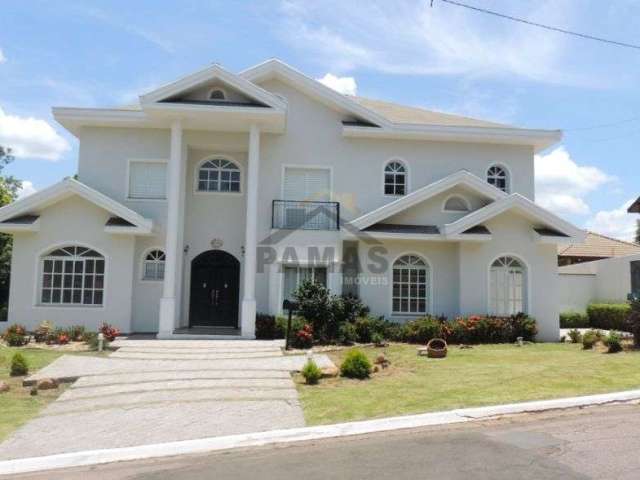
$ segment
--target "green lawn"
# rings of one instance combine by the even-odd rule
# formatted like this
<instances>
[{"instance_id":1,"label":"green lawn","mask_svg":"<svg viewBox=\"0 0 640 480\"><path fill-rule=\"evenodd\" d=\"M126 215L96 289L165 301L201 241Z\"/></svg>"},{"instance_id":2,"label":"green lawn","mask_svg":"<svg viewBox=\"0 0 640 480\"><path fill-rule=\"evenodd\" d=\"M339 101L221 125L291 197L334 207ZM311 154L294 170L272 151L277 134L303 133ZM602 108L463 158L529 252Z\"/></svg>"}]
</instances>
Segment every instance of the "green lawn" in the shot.
<instances>
[{"instance_id":1,"label":"green lawn","mask_svg":"<svg viewBox=\"0 0 640 480\"><path fill-rule=\"evenodd\" d=\"M22 386L23 377L10 377L9 372L11 358L16 351L20 351L27 359L30 371L32 373L42 368L63 354L96 355L103 355L96 352L76 353L65 351L55 351L43 349L23 347L19 348L13 348L0 345L0 380L10 383L11 389L8 393L0 393L0 441L4 440L9 434L35 416L41 409L60 395L64 389L64 384L59 389L40 391L37 396L30 396L30 389Z\"/></svg>"},{"instance_id":2,"label":"green lawn","mask_svg":"<svg viewBox=\"0 0 640 480\"><path fill-rule=\"evenodd\" d=\"M323 379L318 386L306 386L299 375L296 380L307 423L311 425L476 406L601 393L629 389L640 388L640 352L628 352L613 354L582 350L579 344L533 344L522 347L511 345L484 345L462 350L450 345L448 358L440 360L417 357L415 345L396 344L382 349L371 348L363 349L372 360L381 352L385 352L392 363L389 368L373 375L371 379L362 381L341 378ZM328 354L336 365L340 364L347 350Z\"/></svg>"}]
</instances>

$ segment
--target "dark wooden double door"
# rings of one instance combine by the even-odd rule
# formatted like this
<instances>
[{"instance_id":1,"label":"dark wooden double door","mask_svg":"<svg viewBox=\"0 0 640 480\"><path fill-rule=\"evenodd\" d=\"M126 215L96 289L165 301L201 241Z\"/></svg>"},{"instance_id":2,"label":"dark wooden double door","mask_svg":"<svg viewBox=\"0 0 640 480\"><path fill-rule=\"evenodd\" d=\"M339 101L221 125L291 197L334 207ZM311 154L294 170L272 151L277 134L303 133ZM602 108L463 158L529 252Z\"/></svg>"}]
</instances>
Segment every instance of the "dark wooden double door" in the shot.
<instances>
[{"instance_id":1,"label":"dark wooden double door","mask_svg":"<svg viewBox=\"0 0 640 480\"><path fill-rule=\"evenodd\" d=\"M199 255L193 259L191 266L190 311L190 327L204 326L213 327L232 327L237 328L238 322L240 263L232 254L219 250L210 250Z\"/></svg>"}]
</instances>

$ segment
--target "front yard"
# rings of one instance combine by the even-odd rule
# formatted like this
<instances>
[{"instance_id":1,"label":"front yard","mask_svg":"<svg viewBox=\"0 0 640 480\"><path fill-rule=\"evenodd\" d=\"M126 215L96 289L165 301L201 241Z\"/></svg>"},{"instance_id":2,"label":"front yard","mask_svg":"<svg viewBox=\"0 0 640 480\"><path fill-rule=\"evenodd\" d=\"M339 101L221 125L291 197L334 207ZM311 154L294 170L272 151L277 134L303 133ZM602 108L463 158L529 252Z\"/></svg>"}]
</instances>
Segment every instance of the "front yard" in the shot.
<instances>
[{"instance_id":1,"label":"front yard","mask_svg":"<svg viewBox=\"0 0 640 480\"><path fill-rule=\"evenodd\" d=\"M640 351L607 354L594 350L583 350L580 344L530 344L520 347L509 344L479 345L467 350L450 345L448 358L440 360L417 357L415 345L393 344L386 348L363 348L371 360L384 351L391 362L390 367L372 375L371 379L362 381L346 379L341 377L324 379L316 386L305 385L301 375L296 380L307 423L312 425L477 406L602 393L640 388ZM340 365L348 350L328 353L336 365Z\"/></svg>"},{"instance_id":2,"label":"front yard","mask_svg":"<svg viewBox=\"0 0 640 480\"><path fill-rule=\"evenodd\" d=\"M20 351L26 359L29 367L29 373L33 373L52 362L63 354L86 355L106 355L95 352L78 353L68 350L56 350L44 348L40 346L28 347L8 347L0 344L0 380L9 384L11 390L0 394L0 443L16 429L37 415L39 411L56 398L64 391L65 385L61 384L57 389L39 391L37 396L30 396L30 389L22 386L23 376L11 377L9 373L11 358L15 352Z\"/></svg>"}]
</instances>

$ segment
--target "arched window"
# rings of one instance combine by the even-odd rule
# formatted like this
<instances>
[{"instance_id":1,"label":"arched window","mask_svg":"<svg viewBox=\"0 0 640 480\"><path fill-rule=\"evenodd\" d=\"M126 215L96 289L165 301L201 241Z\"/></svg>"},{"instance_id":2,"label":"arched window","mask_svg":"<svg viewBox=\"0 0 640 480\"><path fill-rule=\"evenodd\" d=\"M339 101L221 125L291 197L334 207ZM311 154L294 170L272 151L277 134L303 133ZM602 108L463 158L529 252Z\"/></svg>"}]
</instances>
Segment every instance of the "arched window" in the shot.
<instances>
[{"instance_id":1,"label":"arched window","mask_svg":"<svg viewBox=\"0 0 640 480\"><path fill-rule=\"evenodd\" d=\"M414 255L405 255L396 260L393 266L392 305L392 313L397 314L423 314L427 312L430 299L428 297L428 291L430 280L430 270L428 265L421 257Z\"/></svg>"},{"instance_id":2,"label":"arched window","mask_svg":"<svg viewBox=\"0 0 640 480\"><path fill-rule=\"evenodd\" d=\"M495 260L490 268L490 302L489 309L491 314L503 316L513 315L525 311L526 275L526 269L523 263L514 257L504 256Z\"/></svg>"},{"instance_id":3,"label":"arched window","mask_svg":"<svg viewBox=\"0 0 640 480\"><path fill-rule=\"evenodd\" d=\"M444 211L449 212L466 212L470 211L470 206L468 202L464 197L457 195L452 195L446 199L443 208Z\"/></svg>"},{"instance_id":4,"label":"arched window","mask_svg":"<svg viewBox=\"0 0 640 480\"><path fill-rule=\"evenodd\" d=\"M506 169L502 167L497 165L492 165L487 171L487 182L492 185L501 190L508 193L509 189L509 177Z\"/></svg>"},{"instance_id":5,"label":"arched window","mask_svg":"<svg viewBox=\"0 0 640 480\"><path fill-rule=\"evenodd\" d=\"M144 258L143 265L143 280L164 280L165 258L165 253L159 249L154 249L147 252Z\"/></svg>"},{"instance_id":6,"label":"arched window","mask_svg":"<svg viewBox=\"0 0 640 480\"><path fill-rule=\"evenodd\" d=\"M105 260L101 254L89 248L78 246L68 246L57 248L41 258L42 280L41 287L41 304L86 305L102 305L104 296Z\"/></svg>"},{"instance_id":7,"label":"arched window","mask_svg":"<svg viewBox=\"0 0 640 480\"><path fill-rule=\"evenodd\" d=\"M240 192L240 169L233 161L222 158L218 158L205 161L199 166L198 175L197 191L204 192Z\"/></svg>"},{"instance_id":8,"label":"arched window","mask_svg":"<svg viewBox=\"0 0 640 480\"><path fill-rule=\"evenodd\" d=\"M209 96L209 100L225 100L226 96L224 90L220 89L214 89L210 92Z\"/></svg>"},{"instance_id":9,"label":"arched window","mask_svg":"<svg viewBox=\"0 0 640 480\"><path fill-rule=\"evenodd\" d=\"M384 194L387 195L399 195L397 196L405 195L407 190L407 171L406 167L402 162L395 160L386 163L384 170Z\"/></svg>"}]
</instances>

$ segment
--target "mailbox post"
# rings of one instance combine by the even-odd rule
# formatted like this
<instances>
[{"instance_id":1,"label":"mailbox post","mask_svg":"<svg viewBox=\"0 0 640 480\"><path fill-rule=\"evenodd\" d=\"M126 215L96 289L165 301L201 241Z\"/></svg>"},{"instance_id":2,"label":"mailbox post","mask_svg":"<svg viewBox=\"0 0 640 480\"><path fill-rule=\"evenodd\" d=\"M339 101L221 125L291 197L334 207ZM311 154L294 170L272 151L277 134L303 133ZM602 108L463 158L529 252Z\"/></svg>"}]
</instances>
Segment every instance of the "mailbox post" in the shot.
<instances>
[{"instance_id":1,"label":"mailbox post","mask_svg":"<svg viewBox=\"0 0 640 480\"><path fill-rule=\"evenodd\" d=\"M285 350L290 350L290 335L292 324L292 316L294 312L298 310L298 306L297 303L288 300L284 300L283 305L283 310L288 311L288 316L287 327L285 337Z\"/></svg>"}]
</instances>

